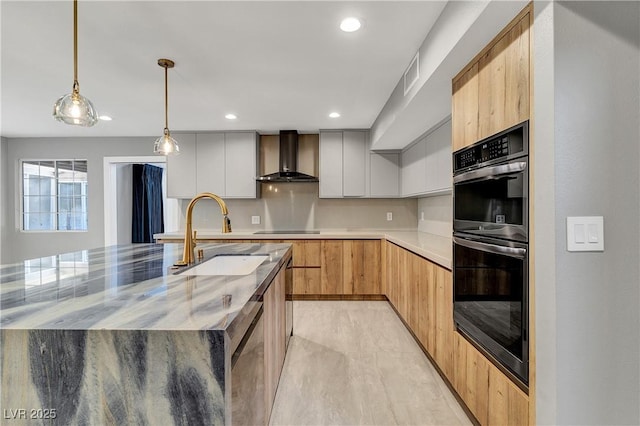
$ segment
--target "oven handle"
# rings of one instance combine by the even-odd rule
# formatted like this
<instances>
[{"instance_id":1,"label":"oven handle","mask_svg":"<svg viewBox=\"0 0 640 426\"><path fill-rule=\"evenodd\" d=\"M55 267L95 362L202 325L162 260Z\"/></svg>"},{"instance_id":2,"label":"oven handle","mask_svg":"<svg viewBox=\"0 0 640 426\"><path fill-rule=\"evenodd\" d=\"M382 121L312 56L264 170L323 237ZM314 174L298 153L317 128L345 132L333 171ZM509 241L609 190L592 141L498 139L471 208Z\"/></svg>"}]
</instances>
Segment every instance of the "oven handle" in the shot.
<instances>
[{"instance_id":1,"label":"oven handle","mask_svg":"<svg viewBox=\"0 0 640 426\"><path fill-rule=\"evenodd\" d=\"M458 183L471 180L483 178L491 178L503 175L507 175L521 172L525 170L527 165L526 161L520 161L497 166L488 167L470 171L454 177L453 182Z\"/></svg>"},{"instance_id":2,"label":"oven handle","mask_svg":"<svg viewBox=\"0 0 640 426\"><path fill-rule=\"evenodd\" d=\"M527 250L523 248L515 248L485 243L478 242L471 240L464 239L456 237L453 238L454 243L465 247L478 250L501 255L505 255L516 258L520 259L524 259L526 256Z\"/></svg>"}]
</instances>

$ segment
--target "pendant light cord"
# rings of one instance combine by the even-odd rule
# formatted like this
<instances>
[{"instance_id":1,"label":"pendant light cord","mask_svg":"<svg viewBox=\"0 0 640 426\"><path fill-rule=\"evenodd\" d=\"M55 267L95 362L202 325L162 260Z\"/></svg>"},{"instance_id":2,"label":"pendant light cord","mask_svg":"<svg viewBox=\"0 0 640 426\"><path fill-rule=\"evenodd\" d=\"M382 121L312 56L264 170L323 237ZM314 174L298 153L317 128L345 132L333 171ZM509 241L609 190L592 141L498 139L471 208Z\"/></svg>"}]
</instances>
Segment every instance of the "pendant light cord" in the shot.
<instances>
[{"instance_id":1,"label":"pendant light cord","mask_svg":"<svg viewBox=\"0 0 640 426\"><path fill-rule=\"evenodd\" d=\"M168 66L164 65L165 77L165 132L168 133Z\"/></svg>"},{"instance_id":2,"label":"pendant light cord","mask_svg":"<svg viewBox=\"0 0 640 426\"><path fill-rule=\"evenodd\" d=\"M77 14L78 0L74 0L74 31L73 35L74 41L74 76L73 89L75 93L79 92L78 73L78 62L77 58L78 54L77 19Z\"/></svg>"}]
</instances>

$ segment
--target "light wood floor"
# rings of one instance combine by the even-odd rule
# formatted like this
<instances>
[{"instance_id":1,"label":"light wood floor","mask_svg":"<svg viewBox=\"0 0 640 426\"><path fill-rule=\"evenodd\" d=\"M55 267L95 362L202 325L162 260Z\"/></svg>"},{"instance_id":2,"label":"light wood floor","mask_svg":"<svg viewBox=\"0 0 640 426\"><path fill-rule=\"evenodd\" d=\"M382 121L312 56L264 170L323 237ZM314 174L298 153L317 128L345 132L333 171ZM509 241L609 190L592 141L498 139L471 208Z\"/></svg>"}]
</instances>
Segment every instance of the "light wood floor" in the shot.
<instances>
[{"instance_id":1,"label":"light wood floor","mask_svg":"<svg viewBox=\"0 0 640 426\"><path fill-rule=\"evenodd\" d=\"M291 339L270 421L271 425L466 425L471 423L452 394L387 302L347 301L294 301L294 335Z\"/></svg>"}]
</instances>

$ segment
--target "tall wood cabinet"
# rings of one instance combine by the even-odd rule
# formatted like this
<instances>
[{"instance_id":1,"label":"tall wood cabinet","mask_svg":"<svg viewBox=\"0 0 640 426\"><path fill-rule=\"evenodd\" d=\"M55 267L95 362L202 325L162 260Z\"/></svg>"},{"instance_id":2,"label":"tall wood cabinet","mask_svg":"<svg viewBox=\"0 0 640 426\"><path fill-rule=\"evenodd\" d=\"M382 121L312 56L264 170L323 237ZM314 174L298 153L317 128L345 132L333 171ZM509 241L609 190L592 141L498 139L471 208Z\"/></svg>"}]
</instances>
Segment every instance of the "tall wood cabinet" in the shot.
<instances>
[{"instance_id":1,"label":"tall wood cabinet","mask_svg":"<svg viewBox=\"0 0 640 426\"><path fill-rule=\"evenodd\" d=\"M465 147L528 119L530 115L530 43L531 9L529 5L482 51L452 80L452 141L453 151Z\"/></svg>"}]
</instances>

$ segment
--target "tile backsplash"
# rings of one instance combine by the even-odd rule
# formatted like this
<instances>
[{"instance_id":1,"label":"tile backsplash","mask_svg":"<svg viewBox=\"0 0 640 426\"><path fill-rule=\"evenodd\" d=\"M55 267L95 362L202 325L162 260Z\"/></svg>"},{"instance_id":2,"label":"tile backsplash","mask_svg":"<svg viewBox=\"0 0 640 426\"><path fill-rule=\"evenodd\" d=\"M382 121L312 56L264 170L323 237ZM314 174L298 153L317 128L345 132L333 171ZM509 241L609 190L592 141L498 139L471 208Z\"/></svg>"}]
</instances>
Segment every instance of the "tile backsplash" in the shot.
<instances>
[{"instance_id":1,"label":"tile backsplash","mask_svg":"<svg viewBox=\"0 0 640 426\"><path fill-rule=\"evenodd\" d=\"M415 230L417 225L418 199L320 199L318 195L318 183L278 183L276 184L263 184L261 198L253 200L226 200L233 229L237 231L262 230L344 229L354 229L358 230L373 229ZM219 207L214 201L202 200L195 208L193 214L193 225L195 229L217 229L222 225ZM182 228L188 200L181 200L180 204L182 217L180 221ZM251 225L251 216L261 216L261 225ZM393 221L387 221L387 212L393 212Z\"/></svg>"}]
</instances>

